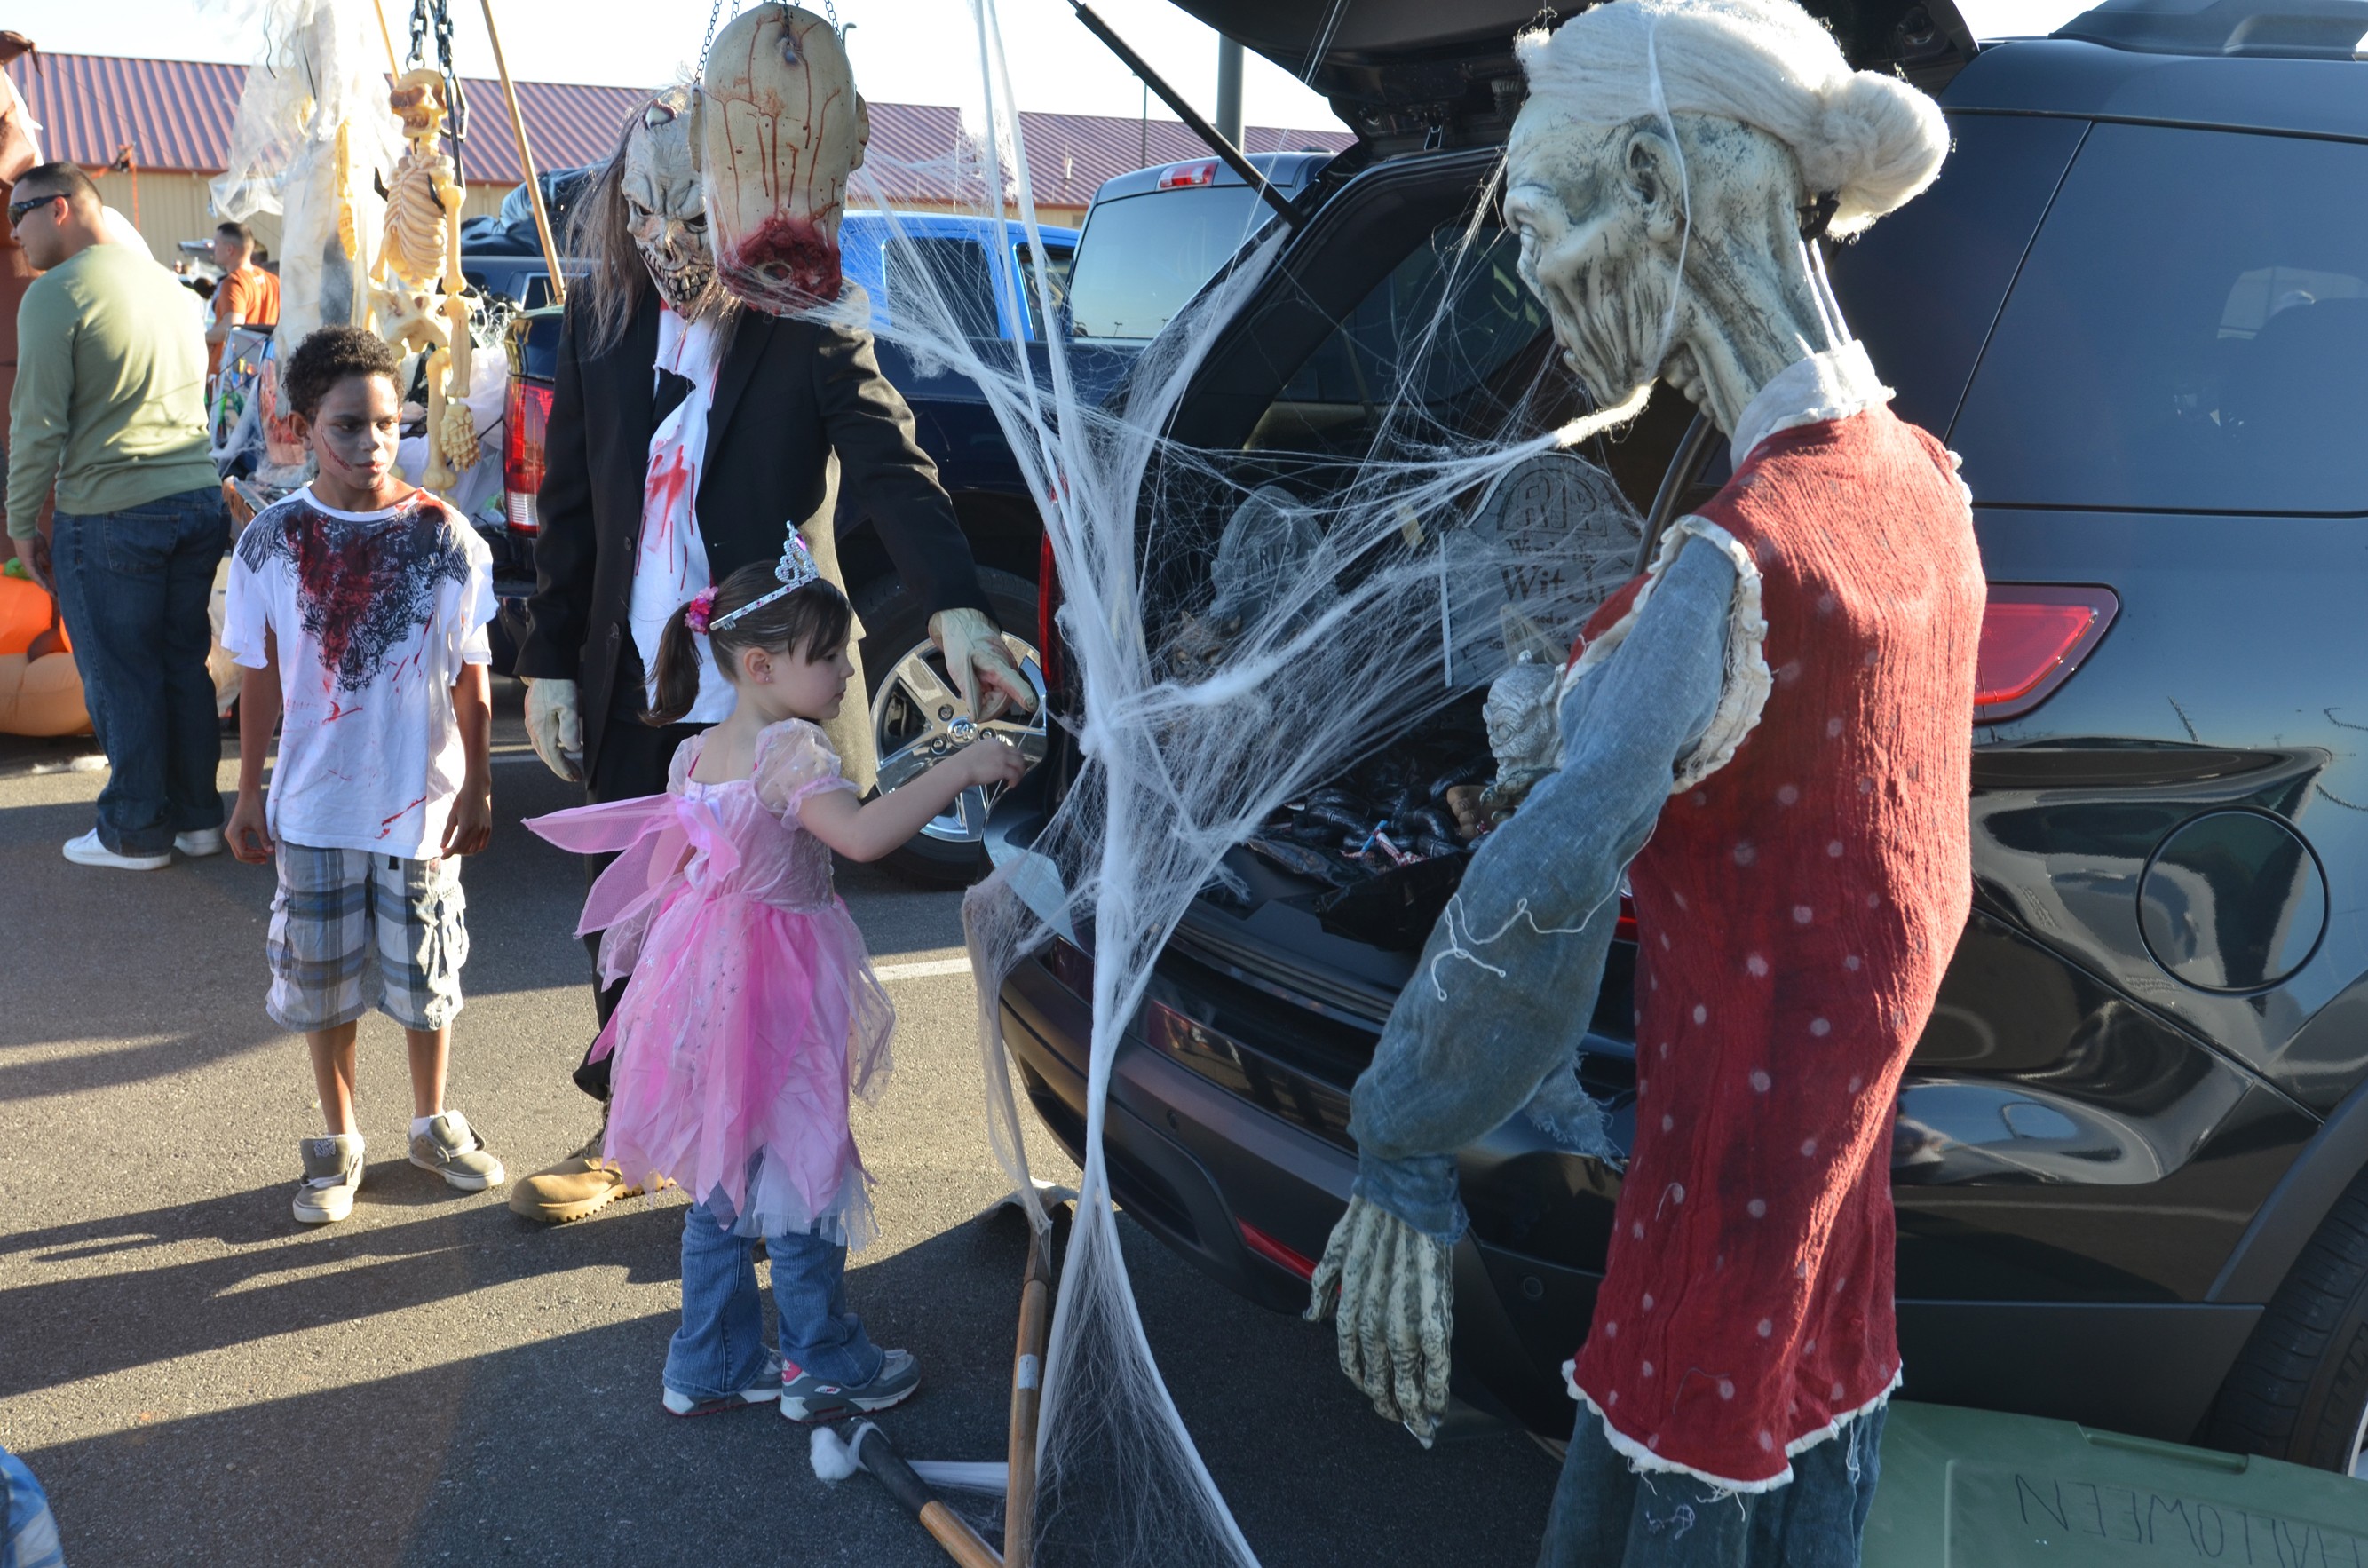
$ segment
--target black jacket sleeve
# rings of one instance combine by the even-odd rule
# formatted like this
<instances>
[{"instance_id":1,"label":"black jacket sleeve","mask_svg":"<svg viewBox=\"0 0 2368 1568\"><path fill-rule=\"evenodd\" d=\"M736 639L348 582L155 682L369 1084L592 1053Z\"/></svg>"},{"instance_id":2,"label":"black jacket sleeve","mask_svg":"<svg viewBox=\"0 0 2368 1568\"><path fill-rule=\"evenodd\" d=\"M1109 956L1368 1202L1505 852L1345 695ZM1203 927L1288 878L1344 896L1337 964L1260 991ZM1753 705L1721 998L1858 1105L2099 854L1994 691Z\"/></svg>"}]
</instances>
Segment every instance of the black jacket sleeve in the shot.
<instances>
[{"instance_id":1,"label":"black jacket sleeve","mask_svg":"<svg viewBox=\"0 0 2368 1568\"><path fill-rule=\"evenodd\" d=\"M931 615L952 607L987 610L971 551L931 460L916 443L912 411L879 369L870 333L826 324L817 326L814 368L816 403L830 442L840 460L842 483L857 507L871 516L903 586Z\"/></svg>"},{"instance_id":2,"label":"black jacket sleeve","mask_svg":"<svg viewBox=\"0 0 2368 1568\"><path fill-rule=\"evenodd\" d=\"M571 310L564 318L557 354L552 404L546 423L545 472L537 504L541 528L536 543L537 587L528 603L529 628L517 655L517 674L529 678L577 679L592 608L597 542L582 375L576 338L576 315Z\"/></svg>"}]
</instances>

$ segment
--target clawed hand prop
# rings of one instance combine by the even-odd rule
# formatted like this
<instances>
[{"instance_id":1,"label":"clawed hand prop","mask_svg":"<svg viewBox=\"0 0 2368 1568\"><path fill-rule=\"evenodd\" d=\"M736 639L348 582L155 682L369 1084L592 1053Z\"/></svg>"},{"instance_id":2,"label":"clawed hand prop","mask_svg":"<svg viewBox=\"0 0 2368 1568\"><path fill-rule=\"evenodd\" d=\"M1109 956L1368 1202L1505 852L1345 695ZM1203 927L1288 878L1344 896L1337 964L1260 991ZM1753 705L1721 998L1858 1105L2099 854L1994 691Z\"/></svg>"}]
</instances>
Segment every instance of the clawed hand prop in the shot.
<instances>
[{"instance_id":1,"label":"clawed hand prop","mask_svg":"<svg viewBox=\"0 0 2368 1568\"><path fill-rule=\"evenodd\" d=\"M1427 1235L1361 1197L1352 1197L1347 1212L1333 1231L1315 1276L1306 1320L1319 1323L1336 1315L1340 1369L1370 1398L1378 1415L1401 1423L1428 1448L1448 1404L1452 1331L1452 1246Z\"/></svg>"},{"instance_id":2,"label":"clawed hand prop","mask_svg":"<svg viewBox=\"0 0 2368 1568\"><path fill-rule=\"evenodd\" d=\"M569 782L581 782L583 748L577 683L562 679L537 678L529 682L525 704L525 721L535 753L555 775Z\"/></svg>"},{"instance_id":3,"label":"clawed hand prop","mask_svg":"<svg viewBox=\"0 0 2368 1568\"><path fill-rule=\"evenodd\" d=\"M1022 711L1032 711L1036 705L1032 688L1008 659L1001 634L983 612L970 608L939 611L928 624L931 640L944 654L949 674L968 711L980 722L991 722L1016 705Z\"/></svg>"}]
</instances>

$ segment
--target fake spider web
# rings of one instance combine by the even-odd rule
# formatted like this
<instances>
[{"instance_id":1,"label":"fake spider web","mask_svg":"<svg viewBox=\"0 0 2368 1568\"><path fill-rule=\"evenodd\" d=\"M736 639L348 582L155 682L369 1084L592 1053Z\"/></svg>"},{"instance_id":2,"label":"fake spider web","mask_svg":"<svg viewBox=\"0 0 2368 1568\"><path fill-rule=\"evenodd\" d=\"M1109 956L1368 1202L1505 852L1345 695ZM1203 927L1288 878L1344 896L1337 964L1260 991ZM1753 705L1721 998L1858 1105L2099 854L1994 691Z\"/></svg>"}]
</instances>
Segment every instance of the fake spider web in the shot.
<instances>
[{"instance_id":1,"label":"fake spider web","mask_svg":"<svg viewBox=\"0 0 2368 1568\"><path fill-rule=\"evenodd\" d=\"M1080 762L1042 830L966 897L965 920L979 995L990 1142L1042 1234L1049 1222L1029 1173L998 997L1014 966L1062 941L1090 956L1092 1020L1081 1198L1060 1284L1042 1392L1033 1562L1050 1565L1253 1564L1257 1562L1165 1385L1139 1318L1121 1247L1104 1142L1113 1062L1141 1007L1155 961L1195 897L1243 892L1242 846L1320 896L1429 866L1448 879L1467 849L1437 809L1438 777L1402 778L1408 803L1376 832L1322 807L1326 785L1406 755L1461 754L1465 783L1486 784L1494 769L1476 720L1480 692L1522 653L1556 663L1588 613L1636 569L1639 522L1606 473L1571 450L1609 419L1585 418L1494 210L1503 166L1481 170L1470 199L1375 284L1283 382L1253 431L1197 446L1177 435L1178 407L1196 379L1254 356L1265 324L1242 312L1278 265L1284 232L1262 205L1250 216L1243 253L1144 351L1105 402L1058 329L1036 347L967 335L971 313L888 207L873 158L850 181L850 208L878 210L906 262L883 339L977 383L1036 498L1057 569L1065 689L1053 701ZM973 215L1021 224L1030 267L987 246L996 290L1040 323L1059 320L993 0L970 0L981 77ZM1329 1331L1310 1331L1308 1354L1330 1358Z\"/></svg>"}]
</instances>

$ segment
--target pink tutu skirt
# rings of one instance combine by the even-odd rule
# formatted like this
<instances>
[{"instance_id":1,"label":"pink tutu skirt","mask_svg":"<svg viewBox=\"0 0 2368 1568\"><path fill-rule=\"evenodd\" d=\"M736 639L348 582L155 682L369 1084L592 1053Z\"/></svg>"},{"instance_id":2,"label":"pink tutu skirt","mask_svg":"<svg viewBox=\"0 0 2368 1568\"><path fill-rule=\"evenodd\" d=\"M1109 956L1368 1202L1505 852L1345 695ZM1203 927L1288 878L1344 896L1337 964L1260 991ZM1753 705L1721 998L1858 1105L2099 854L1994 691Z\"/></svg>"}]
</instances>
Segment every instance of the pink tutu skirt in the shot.
<instances>
[{"instance_id":1,"label":"pink tutu skirt","mask_svg":"<svg viewBox=\"0 0 2368 1568\"><path fill-rule=\"evenodd\" d=\"M846 908L831 890L829 850L796 825L795 802L815 787L847 788L835 770L812 762L817 779L765 799L750 780L702 786L686 777L695 740L677 759L670 793L555 812L525 824L561 847L584 853L621 852L591 890L578 934L600 930L603 983L630 972L631 980L593 1054L613 1056L606 1153L632 1179L670 1178L746 1236L807 1233L858 1248L874 1233L866 1176L849 1131L849 1093L870 1098L884 1081L894 1013Z\"/></svg>"}]
</instances>

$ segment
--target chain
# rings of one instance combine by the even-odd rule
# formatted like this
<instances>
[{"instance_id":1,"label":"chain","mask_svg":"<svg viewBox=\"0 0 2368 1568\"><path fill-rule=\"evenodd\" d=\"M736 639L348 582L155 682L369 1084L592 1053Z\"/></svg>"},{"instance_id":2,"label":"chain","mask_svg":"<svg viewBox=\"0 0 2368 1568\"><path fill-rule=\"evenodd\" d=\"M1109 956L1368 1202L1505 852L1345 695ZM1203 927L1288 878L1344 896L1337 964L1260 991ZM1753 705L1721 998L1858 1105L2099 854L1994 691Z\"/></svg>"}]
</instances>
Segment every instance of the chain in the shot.
<instances>
[{"instance_id":1,"label":"chain","mask_svg":"<svg viewBox=\"0 0 2368 1568\"><path fill-rule=\"evenodd\" d=\"M712 0L709 20L700 53L696 75L702 80L725 0ZM844 44L848 28L837 17L834 0L825 0L826 19ZM740 0L732 0L733 13L736 17Z\"/></svg>"},{"instance_id":2,"label":"chain","mask_svg":"<svg viewBox=\"0 0 2368 1568\"><path fill-rule=\"evenodd\" d=\"M709 55L721 15L724 0L712 0L710 16L695 74L700 79L703 80Z\"/></svg>"}]
</instances>

